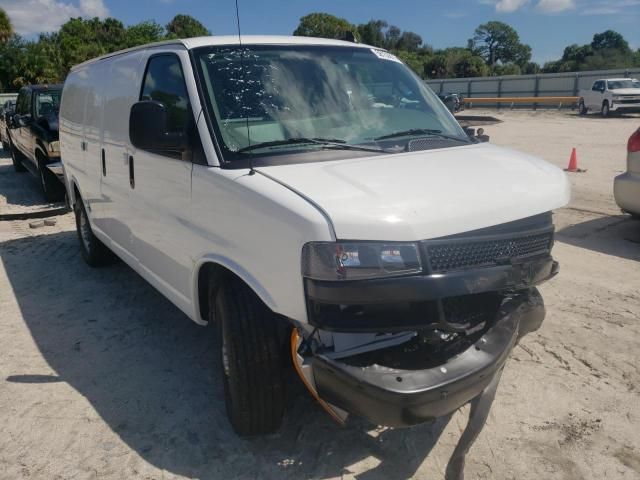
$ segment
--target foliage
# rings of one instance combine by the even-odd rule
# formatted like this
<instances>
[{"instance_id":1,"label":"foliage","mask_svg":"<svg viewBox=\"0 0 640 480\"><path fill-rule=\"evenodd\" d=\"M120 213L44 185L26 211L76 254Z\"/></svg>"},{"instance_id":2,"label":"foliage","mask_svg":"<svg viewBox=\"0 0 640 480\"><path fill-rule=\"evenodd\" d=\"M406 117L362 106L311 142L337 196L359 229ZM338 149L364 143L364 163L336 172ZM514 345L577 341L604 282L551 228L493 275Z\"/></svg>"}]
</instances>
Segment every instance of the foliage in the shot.
<instances>
[{"instance_id":1,"label":"foliage","mask_svg":"<svg viewBox=\"0 0 640 480\"><path fill-rule=\"evenodd\" d=\"M624 37L617 32L610 30L595 34L591 43L584 45L573 44L566 47L561 58L557 61L547 62L543 67L543 72L565 72L610 69L628 68L640 66L640 50L633 52Z\"/></svg>"},{"instance_id":2,"label":"foliage","mask_svg":"<svg viewBox=\"0 0 640 480\"><path fill-rule=\"evenodd\" d=\"M167 37L171 39L182 38L189 38L201 36L206 36L211 34L209 30L200 22L196 19L188 15L178 14L166 25Z\"/></svg>"},{"instance_id":3,"label":"foliage","mask_svg":"<svg viewBox=\"0 0 640 480\"><path fill-rule=\"evenodd\" d=\"M292 34L296 36L304 36L337 39L344 39L348 32L356 32L357 28L345 19L325 13L311 13L301 18L298 26Z\"/></svg>"},{"instance_id":4,"label":"foliage","mask_svg":"<svg viewBox=\"0 0 640 480\"><path fill-rule=\"evenodd\" d=\"M496 21L491 21L481 25L475 30L473 38L469 40L469 49L483 57L488 66L492 67L500 63L514 63L520 65L524 65L531 60L531 48L527 45L521 43L517 32L510 26L502 22Z\"/></svg>"},{"instance_id":5,"label":"foliage","mask_svg":"<svg viewBox=\"0 0 640 480\"><path fill-rule=\"evenodd\" d=\"M0 43L5 44L10 40L13 35L13 29L9 18L5 11L0 7Z\"/></svg>"},{"instance_id":6,"label":"foliage","mask_svg":"<svg viewBox=\"0 0 640 480\"><path fill-rule=\"evenodd\" d=\"M194 18L184 15L176 15L172 21L165 27L153 21L146 21L126 27L119 20L112 18L101 19L97 18L72 18L60 27L58 32L40 35L36 41L30 41L12 34L6 42L0 42L0 91L14 91L24 85L35 83L51 83L62 82L72 66L92 58L119 50L166 39L183 38L209 33L203 25ZM2 25L2 13L0 9L0 32Z\"/></svg>"},{"instance_id":7,"label":"foliage","mask_svg":"<svg viewBox=\"0 0 640 480\"><path fill-rule=\"evenodd\" d=\"M343 18L320 12L316 12L302 17L293 35L344 39L349 32L353 33L358 41L391 51L423 78L473 77L490 75L533 74L543 72L556 72L640 67L640 49L634 52L621 34L611 30L595 34L591 43L584 45L573 44L566 47L561 58L547 63L542 67L531 60L531 48L521 42L517 32L509 25L494 20L478 26L465 48L457 47L435 50L424 41L416 32L404 31L382 19L373 19L366 23L355 25ZM14 91L22 85L33 83L51 83L63 81L72 66L92 58L121 49L163 40L211 34L198 20L187 15L176 15L165 27L151 20L128 26L113 18L72 18L56 32L40 35L37 40L27 40L15 34L6 13L0 7L0 91Z\"/></svg>"},{"instance_id":8,"label":"foliage","mask_svg":"<svg viewBox=\"0 0 640 480\"><path fill-rule=\"evenodd\" d=\"M125 43L125 47L128 48L149 43L157 42L164 39L164 27L154 21L145 21L128 27Z\"/></svg>"}]
</instances>

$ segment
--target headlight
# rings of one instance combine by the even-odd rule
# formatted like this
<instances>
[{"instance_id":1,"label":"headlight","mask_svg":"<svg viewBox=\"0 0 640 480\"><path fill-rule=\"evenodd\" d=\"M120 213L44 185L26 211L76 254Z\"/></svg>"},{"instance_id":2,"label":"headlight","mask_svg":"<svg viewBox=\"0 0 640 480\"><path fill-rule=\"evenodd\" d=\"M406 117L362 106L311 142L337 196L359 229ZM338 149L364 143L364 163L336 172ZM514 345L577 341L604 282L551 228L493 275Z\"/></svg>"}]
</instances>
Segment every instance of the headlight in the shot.
<instances>
[{"instance_id":1,"label":"headlight","mask_svg":"<svg viewBox=\"0 0 640 480\"><path fill-rule=\"evenodd\" d=\"M302 253L302 273L304 277L320 280L353 280L385 277L421 273L422 269L418 247L416 243L382 242L312 242L304 245Z\"/></svg>"},{"instance_id":2,"label":"headlight","mask_svg":"<svg viewBox=\"0 0 640 480\"><path fill-rule=\"evenodd\" d=\"M60 152L59 141L52 141L54 142L50 142L48 146L49 152L54 153L58 153Z\"/></svg>"}]
</instances>

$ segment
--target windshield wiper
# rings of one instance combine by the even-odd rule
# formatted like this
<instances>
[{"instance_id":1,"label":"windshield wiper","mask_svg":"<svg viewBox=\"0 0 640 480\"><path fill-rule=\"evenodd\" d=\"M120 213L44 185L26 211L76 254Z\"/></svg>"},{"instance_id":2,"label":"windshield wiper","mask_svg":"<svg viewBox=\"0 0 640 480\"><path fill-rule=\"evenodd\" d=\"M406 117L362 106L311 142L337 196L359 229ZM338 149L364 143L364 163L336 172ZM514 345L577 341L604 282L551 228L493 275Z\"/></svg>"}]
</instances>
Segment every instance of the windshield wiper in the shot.
<instances>
[{"instance_id":1,"label":"windshield wiper","mask_svg":"<svg viewBox=\"0 0 640 480\"><path fill-rule=\"evenodd\" d=\"M313 138L297 137L280 140L262 142L237 149L236 153L242 153L262 148L299 144L312 144L324 146L329 146L335 148L349 150L358 150L376 152L385 152L384 149L376 147L368 147L357 145L347 144L345 140L337 139Z\"/></svg>"},{"instance_id":2,"label":"windshield wiper","mask_svg":"<svg viewBox=\"0 0 640 480\"><path fill-rule=\"evenodd\" d=\"M465 143L469 143L468 139L445 134L443 134L441 130L433 129L411 129L407 130L395 132L374 138L375 141L400 137L419 135L437 136L438 137L449 139Z\"/></svg>"}]
</instances>

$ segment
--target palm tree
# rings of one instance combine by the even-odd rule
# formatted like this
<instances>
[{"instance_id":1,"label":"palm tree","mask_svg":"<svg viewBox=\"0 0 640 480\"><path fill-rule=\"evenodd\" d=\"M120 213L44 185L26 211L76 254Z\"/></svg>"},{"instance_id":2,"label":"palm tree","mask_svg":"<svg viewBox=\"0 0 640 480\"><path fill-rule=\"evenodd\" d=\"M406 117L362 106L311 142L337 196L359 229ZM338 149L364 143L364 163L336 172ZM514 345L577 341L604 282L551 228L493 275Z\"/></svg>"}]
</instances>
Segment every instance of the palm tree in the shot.
<instances>
[{"instance_id":1,"label":"palm tree","mask_svg":"<svg viewBox=\"0 0 640 480\"><path fill-rule=\"evenodd\" d=\"M1 7L0 10L0 43L4 43L8 42L13 35L13 29L11 23L7 14Z\"/></svg>"}]
</instances>

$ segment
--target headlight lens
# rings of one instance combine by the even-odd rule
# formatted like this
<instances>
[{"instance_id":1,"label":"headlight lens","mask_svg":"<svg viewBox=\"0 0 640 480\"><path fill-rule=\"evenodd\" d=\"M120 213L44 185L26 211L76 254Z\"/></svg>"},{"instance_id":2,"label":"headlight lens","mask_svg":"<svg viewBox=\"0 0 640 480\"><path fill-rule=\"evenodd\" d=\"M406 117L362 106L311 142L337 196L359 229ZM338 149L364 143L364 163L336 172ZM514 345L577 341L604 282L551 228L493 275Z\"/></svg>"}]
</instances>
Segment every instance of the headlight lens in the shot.
<instances>
[{"instance_id":1,"label":"headlight lens","mask_svg":"<svg viewBox=\"0 0 640 480\"><path fill-rule=\"evenodd\" d=\"M422 267L418 247L416 243L382 242L312 242L304 245L302 253L302 276L318 280L354 280L422 273Z\"/></svg>"},{"instance_id":2,"label":"headlight lens","mask_svg":"<svg viewBox=\"0 0 640 480\"><path fill-rule=\"evenodd\" d=\"M48 146L49 151L53 153L57 153L60 152L59 141L52 141L54 142L50 142Z\"/></svg>"}]
</instances>

